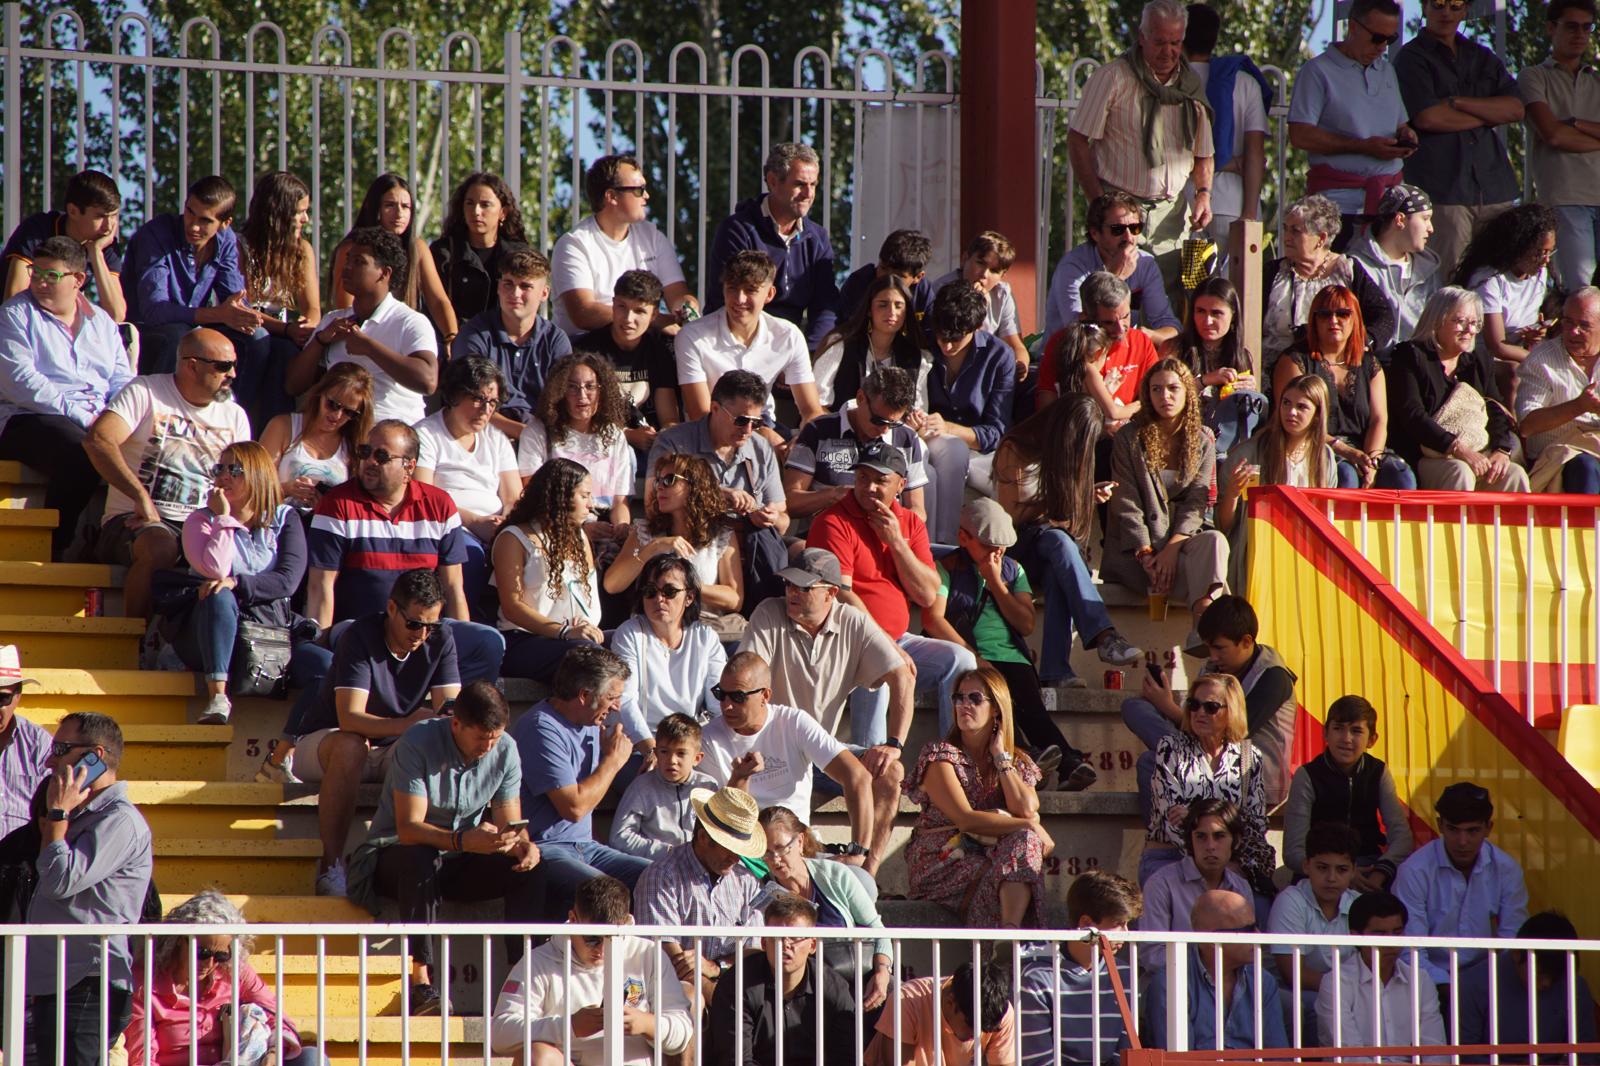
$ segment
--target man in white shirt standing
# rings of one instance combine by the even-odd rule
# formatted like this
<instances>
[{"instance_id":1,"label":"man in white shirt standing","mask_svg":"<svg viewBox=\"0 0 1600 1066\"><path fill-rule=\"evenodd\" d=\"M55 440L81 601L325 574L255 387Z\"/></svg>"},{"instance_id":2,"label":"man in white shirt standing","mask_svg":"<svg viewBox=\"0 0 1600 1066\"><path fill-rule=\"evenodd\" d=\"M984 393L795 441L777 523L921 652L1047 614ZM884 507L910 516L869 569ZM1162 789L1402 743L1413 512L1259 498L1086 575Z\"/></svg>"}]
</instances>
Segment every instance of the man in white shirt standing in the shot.
<instances>
[{"instance_id":1,"label":"man in white shirt standing","mask_svg":"<svg viewBox=\"0 0 1600 1066\"><path fill-rule=\"evenodd\" d=\"M725 306L685 326L677 337L675 347L679 382L687 421L701 418L710 412L712 390L721 374L734 369L753 371L772 389L780 380L787 381L803 423L823 414L806 338L797 326L765 312L764 308L775 296L775 266L764 251L746 250L734 254L723 269L721 281ZM775 447L783 444L786 436L769 424L760 430ZM770 394L765 410L769 423L773 421L774 407Z\"/></svg>"},{"instance_id":2,"label":"man in white shirt standing","mask_svg":"<svg viewBox=\"0 0 1600 1066\"><path fill-rule=\"evenodd\" d=\"M556 324L572 336L611 325L613 290L618 276L629 270L646 270L661 280L669 312L666 328L675 332L678 326L699 314L699 305L688 289L675 249L657 227L644 220L650 193L637 159L630 155L607 155L595 160L585 175L585 193L593 213L556 241L552 256L552 288Z\"/></svg>"},{"instance_id":3,"label":"man in white shirt standing","mask_svg":"<svg viewBox=\"0 0 1600 1066\"><path fill-rule=\"evenodd\" d=\"M771 673L767 662L754 652L738 652L729 659L713 692L720 702L722 714L706 726L701 737L705 758L701 769L720 784L749 791L760 807L784 806L808 824L811 818L812 772L813 764L843 787L853 838L846 860L856 865L864 864L873 842L871 775L843 743L827 733L812 714L794 707L770 703Z\"/></svg>"},{"instance_id":4,"label":"man in white shirt standing","mask_svg":"<svg viewBox=\"0 0 1600 1066\"><path fill-rule=\"evenodd\" d=\"M424 397L438 388L438 357L434 330L426 317L390 294L407 259L399 238L380 227L362 227L350 233L342 282L353 298L352 306L325 315L303 350L291 360L286 376L287 391L297 396L314 384L321 370L343 362L359 362L374 378L374 422L394 418L411 426L425 417Z\"/></svg>"}]
</instances>

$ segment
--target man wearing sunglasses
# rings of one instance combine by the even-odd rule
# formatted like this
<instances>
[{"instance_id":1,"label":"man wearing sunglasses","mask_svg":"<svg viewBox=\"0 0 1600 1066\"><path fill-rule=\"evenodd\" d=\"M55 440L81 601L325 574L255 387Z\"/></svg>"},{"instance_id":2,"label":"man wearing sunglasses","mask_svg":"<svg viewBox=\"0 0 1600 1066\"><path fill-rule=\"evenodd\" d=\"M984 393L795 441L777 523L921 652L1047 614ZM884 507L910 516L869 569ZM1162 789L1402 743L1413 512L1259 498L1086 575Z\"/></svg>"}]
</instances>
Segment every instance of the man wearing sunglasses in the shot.
<instances>
[{"instance_id":1,"label":"man wearing sunglasses","mask_svg":"<svg viewBox=\"0 0 1600 1066\"><path fill-rule=\"evenodd\" d=\"M46 475L45 505L60 512L51 547L58 557L72 541L79 516L100 482L82 446L87 427L133 377L127 353L111 315L92 304L83 294L89 262L82 245L68 236L53 236L40 243L23 270L28 287L0 307L0 457L24 462Z\"/></svg>"},{"instance_id":2,"label":"man wearing sunglasses","mask_svg":"<svg viewBox=\"0 0 1600 1066\"><path fill-rule=\"evenodd\" d=\"M151 830L117 776L124 745L122 730L110 715L75 711L60 720L46 765L50 775L44 796L46 813L38 821L41 840L36 862L37 882L27 913L28 924L92 926L107 930L103 941L107 962L102 970L102 941L94 937L71 937L64 944L65 974L57 975L58 942L36 938L27 957L27 981L35 1052L27 1062L50 1066L61 1052L64 1066L91 1066L102 1061L109 1043L127 1026L131 1013L133 959L128 937L106 928L137 923L142 916L153 865ZM65 991L65 1003L57 1002L58 976ZM64 1007L65 1025L58 1028L57 1015ZM102 1011L109 1024L102 1030Z\"/></svg>"},{"instance_id":3,"label":"man wearing sunglasses","mask_svg":"<svg viewBox=\"0 0 1600 1066\"><path fill-rule=\"evenodd\" d=\"M1290 145L1309 154L1311 167L1308 191L1324 194L1337 205L1351 234L1356 223L1370 221L1386 188L1401 182L1402 160L1416 149L1416 135L1407 124L1408 115L1395 70L1385 53L1400 37L1401 9L1396 0L1355 0L1348 13L1345 36L1303 66L1295 79L1288 119Z\"/></svg>"},{"instance_id":4,"label":"man wearing sunglasses","mask_svg":"<svg viewBox=\"0 0 1600 1066\"><path fill-rule=\"evenodd\" d=\"M133 378L90 424L83 445L89 461L109 489L96 547L100 562L130 567L124 584L124 613L130 617L147 617L150 612L150 586L154 571L177 564L183 522L192 511L203 505L213 486L212 468L229 443L253 439L247 414L231 397L238 359L231 341L215 329L197 327L184 335L177 348L178 362L174 372Z\"/></svg>"},{"instance_id":5,"label":"man wearing sunglasses","mask_svg":"<svg viewBox=\"0 0 1600 1066\"><path fill-rule=\"evenodd\" d=\"M1215 944L1188 944L1188 1004L1178 1012L1188 1017L1188 1049L1217 1048L1216 1004L1222 1002L1223 1020L1222 1049L1283 1048L1288 1046L1278 983L1269 959L1255 964L1255 947L1248 942L1232 941L1220 945L1220 968ZM1248 935L1259 933L1254 907L1249 897L1225 889L1204 891L1190 910L1193 931ZM1145 1043L1151 1048L1173 1047L1168 1027L1167 983L1163 973L1146 982L1148 1032ZM1267 1005L1260 1013L1258 1030L1256 1003Z\"/></svg>"},{"instance_id":6,"label":"man wearing sunglasses","mask_svg":"<svg viewBox=\"0 0 1600 1066\"><path fill-rule=\"evenodd\" d=\"M552 251L551 291L553 296L555 323L571 337L612 324L611 295L619 275L628 270L647 270L660 280L670 312L657 318L660 325L674 334L681 324L699 316L698 301L691 295L672 243L646 218L651 197L648 183L635 156L624 154L602 156L592 163L585 175L584 192L593 212L557 240Z\"/></svg>"},{"instance_id":7,"label":"man wearing sunglasses","mask_svg":"<svg viewBox=\"0 0 1600 1066\"><path fill-rule=\"evenodd\" d=\"M1569 294L1592 282L1600 243L1600 71L1585 60L1595 40L1596 8L1594 0L1552 0L1545 12L1552 53L1542 64L1524 66L1517 76L1518 91L1524 101L1528 123L1534 133L1528 160L1538 201L1557 211L1556 267L1563 287Z\"/></svg>"},{"instance_id":8,"label":"man wearing sunglasses","mask_svg":"<svg viewBox=\"0 0 1600 1066\"><path fill-rule=\"evenodd\" d=\"M1139 309L1140 323L1152 341L1159 343L1177 335L1180 324L1166 292L1160 268L1154 256L1138 247L1147 217L1142 201L1124 191L1110 190L1089 203L1086 227L1088 240L1069 250L1055 266L1047 298L1045 332L1049 337L1079 319L1082 308L1080 285L1090 273L1107 270L1123 280L1130 287L1133 302Z\"/></svg>"},{"instance_id":9,"label":"man wearing sunglasses","mask_svg":"<svg viewBox=\"0 0 1600 1066\"><path fill-rule=\"evenodd\" d=\"M18 648L14 645L0 645L0 841L31 821L30 802L48 773L47 762L50 754L51 736L49 732L20 714L22 689L25 684L37 684L36 680L25 675L21 667ZM0 863L26 862L31 867L34 854L13 854L7 845L0 844Z\"/></svg>"},{"instance_id":10,"label":"man wearing sunglasses","mask_svg":"<svg viewBox=\"0 0 1600 1066\"><path fill-rule=\"evenodd\" d=\"M1472 236L1486 221L1510 208L1522 190L1510 162L1504 127L1522 123L1526 110L1507 68L1494 51L1460 33L1459 28L1468 16L1469 0L1425 0L1423 31L1402 48L1394 61L1401 92L1419 138L1418 150L1404 161L1405 181L1426 191L1434 204L1432 247L1443 263L1454 267Z\"/></svg>"},{"instance_id":11,"label":"man wearing sunglasses","mask_svg":"<svg viewBox=\"0 0 1600 1066\"><path fill-rule=\"evenodd\" d=\"M908 422L916 400L915 381L909 372L896 366L884 366L871 373L858 389L854 405L821 416L803 426L789 453L782 479L791 515L807 517L840 502L850 491L854 481L854 468L862 449L880 441L903 453L908 472L900 503L926 521L923 486L927 485L926 445Z\"/></svg>"}]
</instances>

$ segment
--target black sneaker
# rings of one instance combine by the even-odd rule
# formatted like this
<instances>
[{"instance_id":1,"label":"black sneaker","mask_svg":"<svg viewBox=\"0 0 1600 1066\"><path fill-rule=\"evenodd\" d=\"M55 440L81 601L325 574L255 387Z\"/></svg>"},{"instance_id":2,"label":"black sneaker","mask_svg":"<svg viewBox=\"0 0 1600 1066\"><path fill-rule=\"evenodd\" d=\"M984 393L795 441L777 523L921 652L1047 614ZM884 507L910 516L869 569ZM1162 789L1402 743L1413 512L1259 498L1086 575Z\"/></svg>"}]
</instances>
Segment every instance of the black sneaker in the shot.
<instances>
[{"instance_id":1,"label":"black sneaker","mask_svg":"<svg viewBox=\"0 0 1600 1066\"><path fill-rule=\"evenodd\" d=\"M432 984L423 982L412 982L409 989L409 1010L411 1016L435 1016L441 1014L442 1002L440 994Z\"/></svg>"},{"instance_id":2,"label":"black sneaker","mask_svg":"<svg viewBox=\"0 0 1600 1066\"><path fill-rule=\"evenodd\" d=\"M1071 792L1082 791L1092 786L1097 780L1097 771L1086 761L1080 763L1069 772L1061 777L1059 791Z\"/></svg>"}]
</instances>

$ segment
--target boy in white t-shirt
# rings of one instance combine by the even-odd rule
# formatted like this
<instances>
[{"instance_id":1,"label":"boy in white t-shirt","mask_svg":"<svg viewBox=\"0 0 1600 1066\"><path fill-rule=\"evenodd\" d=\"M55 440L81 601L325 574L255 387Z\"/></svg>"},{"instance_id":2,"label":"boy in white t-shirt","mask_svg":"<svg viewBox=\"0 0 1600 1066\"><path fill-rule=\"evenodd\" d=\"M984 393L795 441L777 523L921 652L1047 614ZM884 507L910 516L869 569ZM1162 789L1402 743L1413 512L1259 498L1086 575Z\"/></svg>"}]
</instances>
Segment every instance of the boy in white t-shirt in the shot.
<instances>
[{"instance_id":1,"label":"boy in white t-shirt","mask_svg":"<svg viewBox=\"0 0 1600 1066\"><path fill-rule=\"evenodd\" d=\"M671 332L699 314L698 303L690 293L673 246L655 226L644 220L650 192L636 158L630 155L608 155L596 160L585 175L585 192L593 213L557 241L552 252L552 285L555 323L572 336L610 325L612 317L611 296L618 276L629 270L647 270L660 280L670 312L657 322Z\"/></svg>"},{"instance_id":2,"label":"boy in white t-shirt","mask_svg":"<svg viewBox=\"0 0 1600 1066\"><path fill-rule=\"evenodd\" d=\"M736 253L724 267L721 279L724 306L684 327L675 341L676 360L686 422L699 419L710 413L712 392L720 375L736 368L754 372L772 389L782 380L788 384L803 423L823 414L806 338L798 327L763 310L776 295L776 266L765 252L749 249ZM787 435L768 424L759 431L776 447L783 444ZM774 404L770 394L764 411L769 424L774 422Z\"/></svg>"},{"instance_id":3,"label":"boy in white t-shirt","mask_svg":"<svg viewBox=\"0 0 1600 1066\"><path fill-rule=\"evenodd\" d=\"M235 442L253 439L247 415L230 397L238 359L228 338L214 329L196 328L180 340L173 374L136 377L118 392L90 426L84 442L90 461L109 489L96 549L101 562L130 567L124 584L125 615L148 617L151 579L156 570L176 565L179 558L182 526L189 513L203 504L214 480L213 467L224 448Z\"/></svg>"}]
</instances>

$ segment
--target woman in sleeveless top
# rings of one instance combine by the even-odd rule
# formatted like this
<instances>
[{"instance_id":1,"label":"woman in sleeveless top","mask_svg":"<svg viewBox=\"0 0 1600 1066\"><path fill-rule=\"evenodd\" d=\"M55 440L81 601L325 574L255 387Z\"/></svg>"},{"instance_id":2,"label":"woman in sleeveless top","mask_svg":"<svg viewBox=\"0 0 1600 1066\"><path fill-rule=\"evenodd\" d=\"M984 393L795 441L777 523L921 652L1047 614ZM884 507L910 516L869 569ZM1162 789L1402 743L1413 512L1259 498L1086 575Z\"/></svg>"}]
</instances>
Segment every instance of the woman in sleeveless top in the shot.
<instances>
[{"instance_id":1,"label":"woman in sleeveless top","mask_svg":"<svg viewBox=\"0 0 1600 1066\"><path fill-rule=\"evenodd\" d=\"M825 338L815 356L814 367L820 401L827 410L840 410L854 400L861 385L877 366L895 365L912 374L917 386L915 409L920 412L927 410L926 377L932 361L926 357L910 291L898 275L884 275L873 280L859 310Z\"/></svg>"},{"instance_id":2,"label":"woman in sleeveless top","mask_svg":"<svg viewBox=\"0 0 1600 1066\"><path fill-rule=\"evenodd\" d=\"M347 480L354 449L364 442L373 422L372 375L357 363L342 363L330 368L302 398L300 412L274 417L261 435L261 442L275 462L284 501L305 513L314 508L323 488L335 486Z\"/></svg>"}]
</instances>

